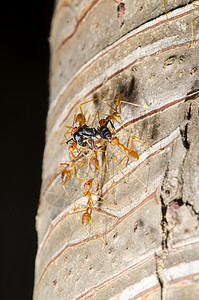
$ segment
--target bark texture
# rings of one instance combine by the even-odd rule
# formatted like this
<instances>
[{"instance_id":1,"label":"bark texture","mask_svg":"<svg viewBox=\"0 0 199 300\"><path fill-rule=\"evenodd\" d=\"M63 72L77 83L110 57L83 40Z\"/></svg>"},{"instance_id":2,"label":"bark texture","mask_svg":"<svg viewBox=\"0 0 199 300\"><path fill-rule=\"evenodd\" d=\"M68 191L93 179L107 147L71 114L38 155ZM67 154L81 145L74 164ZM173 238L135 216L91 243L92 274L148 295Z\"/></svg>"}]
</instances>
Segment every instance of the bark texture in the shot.
<instances>
[{"instance_id":1,"label":"bark texture","mask_svg":"<svg viewBox=\"0 0 199 300\"><path fill-rule=\"evenodd\" d=\"M199 299L199 151L199 107L198 22L193 22L195 43L189 48L191 41L191 20L198 16L190 1L179 0L166 2L169 20L167 25L163 0L125 1L125 14L117 18L117 2L112 0L73 0L60 1L57 4L52 22L50 42L51 46L50 101L46 133L46 144L43 163L43 182L36 224L38 233L38 251L36 259L34 300L57 299L165 299ZM148 141L155 148L150 148L135 142L134 146L141 158L136 162L131 162L127 169L121 164L129 183L124 184L124 178L117 168L112 155L108 155L110 177L114 180L113 185L101 172L96 173L96 179L100 185L105 202L117 203L116 207L101 205L93 209L92 220L109 245L105 246L93 227L89 227L90 236L86 236L84 230L70 217L70 212L73 207L62 188L59 163L69 161L67 148L59 145L66 130L64 126L72 124L74 115L79 112L79 104L97 96L99 100L82 106L87 116L97 110L101 113L107 112L107 107L99 98L108 91L107 99L114 97L118 91L123 92L124 100L144 105L152 104L147 108L135 107L123 103L121 116L129 133ZM82 202L83 184L73 177L66 185L74 202ZM121 142L125 143L127 139L123 126L118 126L117 131ZM139 177L148 187L147 192L133 174ZM116 149L108 146L113 154ZM105 167L102 154L101 166Z\"/></svg>"}]
</instances>

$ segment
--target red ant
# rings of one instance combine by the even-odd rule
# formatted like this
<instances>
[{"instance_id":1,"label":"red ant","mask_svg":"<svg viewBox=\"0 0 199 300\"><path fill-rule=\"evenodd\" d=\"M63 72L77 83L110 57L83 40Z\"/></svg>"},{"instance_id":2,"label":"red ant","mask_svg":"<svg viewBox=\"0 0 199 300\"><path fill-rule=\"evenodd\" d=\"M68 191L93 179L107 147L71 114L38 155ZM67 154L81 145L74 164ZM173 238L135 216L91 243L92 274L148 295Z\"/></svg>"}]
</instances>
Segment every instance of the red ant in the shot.
<instances>
[{"instance_id":1,"label":"red ant","mask_svg":"<svg viewBox=\"0 0 199 300\"><path fill-rule=\"evenodd\" d=\"M112 184L114 183L112 179L99 167L99 162L97 157L98 151L104 152L106 153L107 151L106 150L102 150L98 149L99 150L96 150L92 152L92 156L90 158L88 162L90 168L93 168L91 167L93 164L94 168L94 171L95 173L97 169L101 171L111 182Z\"/></svg>"},{"instance_id":2,"label":"red ant","mask_svg":"<svg viewBox=\"0 0 199 300\"><path fill-rule=\"evenodd\" d=\"M61 145L70 142L71 140L73 141L79 145L84 146L85 144L85 140L90 139L92 147L94 148L94 143L92 139L92 137L96 136L96 132L95 128L92 127L93 125L93 123L92 122L91 128L88 124L91 114L89 116L87 122L84 114L81 106L88 102L83 102L85 103L80 104L80 109L81 113L78 113L80 114L74 116L74 120L72 126L65 125L66 128L71 129L70 131L68 130L64 135L65 139L61 142ZM70 134L71 137L68 141L66 135L69 134ZM75 125L77 122L79 126L77 128Z\"/></svg>"},{"instance_id":3,"label":"red ant","mask_svg":"<svg viewBox=\"0 0 199 300\"><path fill-rule=\"evenodd\" d=\"M77 173L76 162L80 163L80 167L79 168L84 172L85 172L82 167L86 162L81 161L77 160L80 158L81 154L81 152L77 149L77 145L74 141L70 141L69 146L69 154L70 162L68 163L61 163L59 164L65 168L62 171L61 176L63 184L63 188L65 192L69 198L72 203L72 200L68 193L67 192L65 186L66 182L71 178L73 172L73 176L81 180L87 180L87 179L77 176ZM74 155L73 151L77 151L78 155L76 156Z\"/></svg>"},{"instance_id":4,"label":"red ant","mask_svg":"<svg viewBox=\"0 0 199 300\"><path fill-rule=\"evenodd\" d=\"M92 207L95 203L96 202L111 205L113 205L114 206L118 204L110 204L102 201L96 200L93 201L92 196L93 195L94 195L101 198L99 195L92 192L91 191L92 186L93 178L84 183L84 189L87 191L83 193L86 197L87 199L87 203L86 205L82 204L77 204L77 206L85 206L86 208L78 211L75 204L74 211L75 212L70 213L71 217L75 220L77 224L87 232L87 236L89 234L85 227L86 226L90 223L91 223L100 237L103 241L106 247L107 244L102 236L94 224L91 219L92 209ZM74 219L72 215L80 213L83 212L82 217L82 225L75 219Z\"/></svg>"},{"instance_id":5,"label":"red ant","mask_svg":"<svg viewBox=\"0 0 199 300\"><path fill-rule=\"evenodd\" d=\"M127 158L126 167L127 167L129 160L129 159L134 160L139 160L139 156L137 152L133 149L133 138L132 137L130 149L129 147L128 149L128 145L131 137L128 138L127 147L125 147L119 140L117 136L113 137L111 132L107 126L110 121L111 124L111 121L109 119L105 124L105 125L98 127L98 129L97 130L102 139L106 140L112 144L112 145L120 147L122 150L123 151L117 153L125 152L126 154L122 159L117 165L117 167L122 174L126 177L122 170L121 170L119 166L123 161L126 157ZM133 175L144 185L146 192L147 190L147 188L145 184L134 174ZM112 125L113 127L113 124ZM126 182L127 184L127 181Z\"/></svg>"}]
</instances>

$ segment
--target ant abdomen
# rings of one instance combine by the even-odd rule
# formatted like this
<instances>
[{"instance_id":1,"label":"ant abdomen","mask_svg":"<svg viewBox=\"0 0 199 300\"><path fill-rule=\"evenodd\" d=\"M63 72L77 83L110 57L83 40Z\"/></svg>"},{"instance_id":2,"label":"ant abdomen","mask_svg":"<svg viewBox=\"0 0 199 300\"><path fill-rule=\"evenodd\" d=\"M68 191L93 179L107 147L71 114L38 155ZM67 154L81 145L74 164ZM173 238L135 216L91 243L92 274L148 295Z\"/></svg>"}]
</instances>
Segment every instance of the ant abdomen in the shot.
<instances>
[{"instance_id":1,"label":"ant abdomen","mask_svg":"<svg viewBox=\"0 0 199 300\"><path fill-rule=\"evenodd\" d=\"M82 216L82 225L85 226L89 224L91 218L89 213L87 210Z\"/></svg>"},{"instance_id":2,"label":"ant abdomen","mask_svg":"<svg viewBox=\"0 0 199 300\"><path fill-rule=\"evenodd\" d=\"M139 156L137 152L133 150L129 150L128 153L128 157L132 160L137 160L135 161L139 160Z\"/></svg>"},{"instance_id":3,"label":"ant abdomen","mask_svg":"<svg viewBox=\"0 0 199 300\"><path fill-rule=\"evenodd\" d=\"M74 123L75 125L75 123L79 123L80 128L81 127L86 123L86 119L84 115L81 113L79 113L79 114L75 116Z\"/></svg>"},{"instance_id":4,"label":"ant abdomen","mask_svg":"<svg viewBox=\"0 0 199 300\"><path fill-rule=\"evenodd\" d=\"M71 174L72 174L71 170L64 169L61 174L62 181L65 183L71 178Z\"/></svg>"},{"instance_id":5,"label":"ant abdomen","mask_svg":"<svg viewBox=\"0 0 199 300\"><path fill-rule=\"evenodd\" d=\"M112 137L112 134L109 129L105 124L104 126L98 127L97 132L98 130L98 134L104 139L107 140Z\"/></svg>"}]
</instances>

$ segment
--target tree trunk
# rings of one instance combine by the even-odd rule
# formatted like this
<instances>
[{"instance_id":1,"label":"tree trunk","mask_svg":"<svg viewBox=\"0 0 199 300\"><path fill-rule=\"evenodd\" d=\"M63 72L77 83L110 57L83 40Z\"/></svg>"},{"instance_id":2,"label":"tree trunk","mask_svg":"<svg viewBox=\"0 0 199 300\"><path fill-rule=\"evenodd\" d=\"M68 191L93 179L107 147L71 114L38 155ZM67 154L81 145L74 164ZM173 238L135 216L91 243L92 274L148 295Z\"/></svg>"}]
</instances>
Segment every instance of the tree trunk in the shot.
<instances>
[{"instance_id":1,"label":"tree trunk","mask_svg":"<svg viewBox=\"0 0 199 300\"><path fill-rule=\"evenodd\" d=\"M163 0L141 1L125 0L125 10L118 14L118 3L113 0L74 1L60 0L57 4L52 22L51 37L50 107L47 120L46 141L43 164L43 181L36 225L38 233L38 251L36 259L34 300L75 299L199 299L199 204L198 189L199 160L198 149L199 115L198 102L199 96L198 37L197 33L198 21L193 21L194 41L192 47L188 47L192 41L191 28L191 20L197 16L197 12L187 0L166 1L169 21L167 25ZM102 152L100 166L114 182L110 181L106 175L99 171L95 173L95 179L102 191L103 201L110 203L117 203L117 207L101 204L93 206L92 221L107 243L106 247L92 225L88 224L89 237L74 219L81 223L81 214L70 216L73 206L62 188L59 163L69 161L67 147L59 143L64 139L65 125L72 125L75 114L79 113L79 104L99 96L99 101L90 102L81 106L87 117L98 110L102 119L103 113L109 114L109 109L101 97L107 93L104 99L112 98L120 91L125 101L136 103L149 108L138 107L123 103L121 116L124 125L118 123L117 132L119 140L126 145L128 137L127 132L142 139L153 148L134 141L134 149L139 155L139 161L130 161L127 168L121 162L120 167L125 174L125 178L117 167L114 155L119 151L117 147L107 144L108 169ZM73 177L67 182L66 187L74 203L83 203L83 182ZM147 193L138 178L147 186Z\"/></svg>"}]
</instances>

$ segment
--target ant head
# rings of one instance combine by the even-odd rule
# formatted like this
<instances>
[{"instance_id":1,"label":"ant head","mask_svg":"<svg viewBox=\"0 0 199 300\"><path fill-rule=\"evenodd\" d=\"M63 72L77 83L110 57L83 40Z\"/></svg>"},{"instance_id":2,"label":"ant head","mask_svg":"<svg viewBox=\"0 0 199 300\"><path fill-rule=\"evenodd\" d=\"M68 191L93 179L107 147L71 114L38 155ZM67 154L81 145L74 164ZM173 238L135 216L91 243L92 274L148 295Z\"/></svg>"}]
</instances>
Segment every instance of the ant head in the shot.
<instances>
[{"instance_id":1,"label":"ant head","mask_svg":"<svg viewBox=\"0 0 199 300\"><path fill-rule=\"evenodd\" d=\"M123 97L121 92L118 92L115 97L114 99L114 103L116 107L120 105L122 100L123 100Z\"/></svg>"},{"instance_id":2,"label":"ant head","mask_svg":"<svg viewBox=\"0 0 199 300\"><path fill-rule=\"evenodd\" d=\"M80 127L81 126L86 123L86 119L84 115L82 114L84 113L79 113L79 114L75 116L74 123L79 123Z\"/></svg>"},{"instance_id":3,"label":"ant head","mask_svg":"<svg viewBox=\"0 0 199 300\"><path fill-rule=\"evenodd\" d=\"M66 181L70 178L71 174L70 169L68 169L69 165L68 163L61 173L62 182L63 181L65 181L66 179Z\"/></svg>"},{"instance_id":4,"label":"ant head","mask_svg":"<svg viewBox=\"0 0 199 300\"><path fill-rule=\"evenodd\" d=\"M77 144L73 141L71 140L69 143L69 150L70 152L74 151L77 147Z\"/></svg>"},{"instance_id":5,"label":"ant head","mask_svg":"<svg viewBox=\"0 0 199 300\"><path fill-rule=\"evenodd\" d=\"M102 119L98 121L100 122L99 123L100 127L105 125L106 123L106 119ZM99 128L99 127L98 126L98 128Z\"/></svg>"},{"instance_id":6,"label":"ant head","mask_svg":"<svg viewBox=\"0 0 199 300\"><path fill-rule=\"evenodd\" d=\"M116 137L112 137L110 140L112 145L118 145L119 143L119 139Z\"/></svg>"},{"instance_id":7,"label":"ant head","mask_svg":"<svg viewBox=\"0 0 199 300\"><path fill-rule=\"evenodd\" d=\"M86 182L85 181L84 187L86 191L90 190L92 187L93 177L92 179Z\"/></svg>"}]
</instances>

